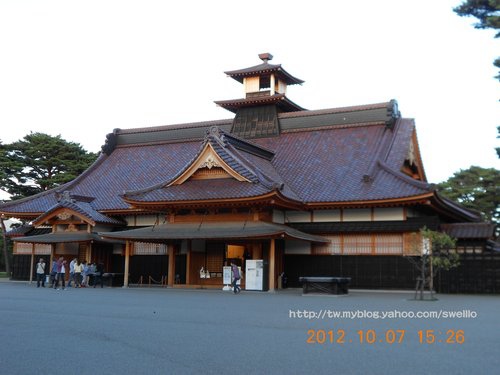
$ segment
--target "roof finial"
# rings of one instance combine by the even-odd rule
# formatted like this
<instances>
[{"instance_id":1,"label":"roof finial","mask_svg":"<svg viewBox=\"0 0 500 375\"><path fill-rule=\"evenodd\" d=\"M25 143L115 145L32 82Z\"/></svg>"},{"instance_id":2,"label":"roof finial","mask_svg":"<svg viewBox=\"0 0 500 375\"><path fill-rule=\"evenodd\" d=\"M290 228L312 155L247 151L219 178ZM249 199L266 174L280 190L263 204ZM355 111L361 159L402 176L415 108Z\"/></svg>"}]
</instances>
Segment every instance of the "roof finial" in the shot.
<instances>
[{"instance_id":1,"label":"roof finial","mask_svg":"<svg viewBox=\"0 0 500 375\"><path fill-rule=\"evenodd\" d=\"M273 56L272 54L268 53L262 53L258 55L261 60L265 63L266 63L271 60L272 60Z\"/></svg>"}]
</instances>

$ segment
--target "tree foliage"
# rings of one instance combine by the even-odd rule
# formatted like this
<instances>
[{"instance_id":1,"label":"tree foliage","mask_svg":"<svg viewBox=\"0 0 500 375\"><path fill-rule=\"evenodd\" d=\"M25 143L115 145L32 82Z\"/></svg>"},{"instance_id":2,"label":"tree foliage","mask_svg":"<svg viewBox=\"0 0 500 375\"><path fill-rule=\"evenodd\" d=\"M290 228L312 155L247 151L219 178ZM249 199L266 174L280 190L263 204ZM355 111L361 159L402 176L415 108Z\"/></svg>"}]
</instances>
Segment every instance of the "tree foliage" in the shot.
<instances>
[{"instance_id":1,"label":"tree foliage","mask_svg":"<svg viewBox=\"0 0 500 375\"><path fill-rule=\"evenodd\" d=\"M96 159L97 155L84 150L80 144L66 141L59 136L54 137L43 133L31 133L20 140L13 143L4 145L0 144L0 163L2 170L0 188L11 195L13 199L29 196L55 187L70 181L80 175Z\"/></svg>"},{"instance_id":2,"label":"tree foliage","mask_svg":"<svg viewBox=\"0 0 500 375\"><path fill-rule=\"evenodd\" d=\"M479 22L474 25L476 29L492 29L496 30L500 29L500 0L467 0L453 10L460 16L472 16L478 19ZM500 58L498 58L494 61L494 65L498 68L500 68ZM500 38L500 31L496 33L495 38ZM496 78L500 80L500 73Z\"/></svg>"},{"instance_id":3,"label":"tree foliage","mask_svg":"<svg viewBox=\"0 0 500 375\"><path fill-rule=\"evenodd\" d=\"M438 190L444 196L459 203L468 208L482 212L485 219L496 223L500 223L500 171L494 168L483 168L476 166L472 166L468 169L457 172L445 182L438 184Z\"/></svg>"},{"instance_id":4,"label":"tree foliage","mask_svg":"<svg viewBox=\"0 0 500 375\"><path fill-rule=\"evenodd\" d=\"M445 233L430 230L424 227L420 232L419 240L413 242L416 251L422 254L417 260L412 257L406 258L417 268L419 275L417 285L418 296L420 300L424 300L424 290L426 286L430 289L430 299L433 299L433 281L438 272L442 270L447 271L460 265L460 257L456 252L456 240Z\"/></svg>"}]
</instances>

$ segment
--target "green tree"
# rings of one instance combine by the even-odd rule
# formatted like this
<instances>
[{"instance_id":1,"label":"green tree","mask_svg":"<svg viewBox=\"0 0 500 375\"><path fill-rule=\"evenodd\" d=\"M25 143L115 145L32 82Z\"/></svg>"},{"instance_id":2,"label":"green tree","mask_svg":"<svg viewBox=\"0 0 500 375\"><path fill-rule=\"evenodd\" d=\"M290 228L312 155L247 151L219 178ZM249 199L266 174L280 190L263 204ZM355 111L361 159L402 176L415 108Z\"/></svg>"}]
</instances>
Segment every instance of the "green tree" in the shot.
<instances>
[{"instance_id":1,"label":"green tree","mask_svg":"<svg viewBox=\"0 0 500 375\"><path fill-rule=\"evenodd\" d=\"M476 166L472 166L468 169L457 172L445 182L438 184L438 190L444 196L459 203L468 208L482 212L486 220L492 221L498 225L500 222L500 171L494 168L483 168Z\"/></svg>"},{"instance_id":2,"label":"green tree","mask_svg":"<svg viewBox=\"0 0 500 375\"><path fill-rule=\"evenodd\" d=\"M480 21L473 26L478 29L492 29L496 30L500 29L500 0L467 0L453 10L460 16L472 16L477 18ZM498 68L500 68L500 58L498 58L494 61L494 65ZM496 32L495 38L500 37L500 32ZM500 73L496 78L500 80Z\"/></svg>"},{"instance_id":3,"label":"green tree","mask_svg":"<svg viewBox=\"0 0 500 375\"><path fill-rule=\"evenodd\" d=\"M10 144L1 146L1 155L0 160L4 173L1 177L0 188L10 194L15 199L32 195L58 186L74 179L86 169L96 159L97 155L84 150L80 144L66 141L59 136L54 137L43 133L30 133L21 140Z\"/></svg>"},{"instance_id":4,"label":"green tree","mask_svg":"<svg viewBox=\"0 0 500 375\"><path fill-rule=\"evenodd\" d=\"M416 292L418 291L419 300L424 300L424 292L426 285L429 289L430 293L430 299L433 299L434 278L439 271L454 268L460 265L460 258L456 251L456 240L445 233L430 230L424 227L420 232L420 236L416 236L413 240L413 246L417 252L421 254L419 258L408 257L407 259L415 266L419 273Z\"/></svg>"},{"instance_id":5,"label":"green tree","mask_svg":"<svg viewBox=\"0 0 500 375\"><path fill-rule=\"evenodd\" d=\"M497 139L499 139L500 137L500 126L498 126L497 128L498 136L497 134ZM500 159L500 147L497 147L496 149L497 155Z\"/></svg>"}]
</instances>

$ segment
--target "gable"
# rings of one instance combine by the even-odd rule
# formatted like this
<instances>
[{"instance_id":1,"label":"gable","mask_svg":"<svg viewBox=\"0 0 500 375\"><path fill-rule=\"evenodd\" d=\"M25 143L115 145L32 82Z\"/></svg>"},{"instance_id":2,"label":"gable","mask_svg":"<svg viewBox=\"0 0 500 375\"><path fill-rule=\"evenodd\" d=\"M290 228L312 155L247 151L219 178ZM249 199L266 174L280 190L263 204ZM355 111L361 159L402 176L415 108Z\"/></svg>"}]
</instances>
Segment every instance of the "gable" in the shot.
<instances>
[{"instance_id":1,"label":"gable","mask_svg":"<svg viewBox=\"0 0 500 375\"><path fill-rule=\"evenodd\" d=\"M206 143L202 151L185 170L185 171L166 186L180 185L190 179L204 179L227 178L233 178L241 182L241 181L250 182L249 180L234 170L219 156L210 143Z\"/></svg>"}]
</instances>

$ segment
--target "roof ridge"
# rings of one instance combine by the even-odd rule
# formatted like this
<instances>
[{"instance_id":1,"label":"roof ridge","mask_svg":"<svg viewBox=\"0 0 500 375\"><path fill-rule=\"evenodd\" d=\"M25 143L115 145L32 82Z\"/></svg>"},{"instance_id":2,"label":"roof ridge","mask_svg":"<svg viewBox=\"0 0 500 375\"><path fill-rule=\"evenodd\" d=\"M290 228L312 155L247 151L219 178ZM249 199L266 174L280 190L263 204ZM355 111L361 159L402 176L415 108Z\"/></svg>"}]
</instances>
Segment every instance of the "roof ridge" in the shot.
<instances>
[{"instance_id":1,"label":"roof ridge","mask_svg":"<svg viewBox=\"0 0 500 375\"><path fill-rule=\"evenodd\" d=\"M353 106L337 107L328 108L313 110L297 111L293 112L279 113L278 116L280 118L288 118L297 117L312 116L328 114L348 112L354 112L375 109L379 109L387 107L391 102L384 102L362 105Z\"/></svg>"},{"instance_id":2,"label":"roof ridge","mask_svg":"<svg viewBox=\"0 0 500 375\"><path fill-rule=\"evenodd\" d=\"M173 131L181 129L189 128L206 127L212 124L216 126L216 125L221 124L231 124L234 119L220 119L218 120L211 120L195 122L181 123L165 125L159 125L155 126L134 128L124 129L118 129L118 136L126 134L147 133L155 132L160 131Z\"/></svg>"}]
</instances>

